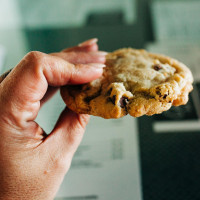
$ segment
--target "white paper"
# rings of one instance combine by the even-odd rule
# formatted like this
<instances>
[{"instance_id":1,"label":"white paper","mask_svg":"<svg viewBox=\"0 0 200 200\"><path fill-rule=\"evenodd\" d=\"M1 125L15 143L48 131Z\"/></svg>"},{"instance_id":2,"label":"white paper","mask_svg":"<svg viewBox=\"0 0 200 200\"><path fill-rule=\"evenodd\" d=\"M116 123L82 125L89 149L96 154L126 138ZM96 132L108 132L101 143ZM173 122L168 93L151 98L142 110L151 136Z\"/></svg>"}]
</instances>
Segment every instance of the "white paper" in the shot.
<instances>
[{"instance_id":1,"label":"white paper","mask_svg":"<svg viewBox=\"0 0 200 200\"><path fill-rule=\"evenodd\" d=\"M152 9L153 23L156 40L199 40L200 38L200 5L200 1L195 0L191 1L172 1L170 0L166 1L162 1L154 0L152 4Z\"/></svg>"},{"instance_id":2,"label":"white paper","mask_svg":"<svg viewBox=\"0 0 200 200\"><path fill-rule=\"evenodd\" d=\"M88 126L83 140L73 160L71 168L64 180L57 195L57 199L64 199L68 200L72 199L81 200L90 200L94 199L103 200L128 200L132 199L137 200L141 200L141 188L138 151L137 130L136 119L127 116L120 119L114 119L108 120L97 117L92 117ZM46 131L50 132L55 123L56 120L64 106L64 105L58 94L54 99L42 108L42 111L38 117L37 120Z\"/></svg>"}]
</instances>

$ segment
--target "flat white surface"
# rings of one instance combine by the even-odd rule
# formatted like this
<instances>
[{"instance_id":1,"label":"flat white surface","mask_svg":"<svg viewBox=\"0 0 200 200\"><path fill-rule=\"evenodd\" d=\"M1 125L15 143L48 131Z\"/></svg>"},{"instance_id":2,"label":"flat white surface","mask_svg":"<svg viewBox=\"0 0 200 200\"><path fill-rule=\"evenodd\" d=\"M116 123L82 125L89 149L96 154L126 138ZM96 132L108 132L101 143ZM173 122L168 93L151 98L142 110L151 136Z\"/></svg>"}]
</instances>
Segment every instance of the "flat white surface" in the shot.
<instances>
[{"instance_id":1,"label":"flat white surface","mask_svg":"<svg viewBox=\"0 0 200 200\"><path fill-rule=\"evenodd\" d=\"M97 117L92 117L88 126L83 140L73 160L71 168L68 174L67 174L59 191L56 197L62 197L67 199L71 197L78 199L90 199L89 197L94 196L99 200L109 200L113 199L118 200L129 200L134 198L134 200L141 200L141 187L138 150L137 129L136 119L127 116L123 118L113 120L107 120ZM57 94L53 100L43 107L41 112L36 121L43 127L45 131L50 132L54 125L59 114L64 106L58 94Z\"/></svg>"}]
</instances>

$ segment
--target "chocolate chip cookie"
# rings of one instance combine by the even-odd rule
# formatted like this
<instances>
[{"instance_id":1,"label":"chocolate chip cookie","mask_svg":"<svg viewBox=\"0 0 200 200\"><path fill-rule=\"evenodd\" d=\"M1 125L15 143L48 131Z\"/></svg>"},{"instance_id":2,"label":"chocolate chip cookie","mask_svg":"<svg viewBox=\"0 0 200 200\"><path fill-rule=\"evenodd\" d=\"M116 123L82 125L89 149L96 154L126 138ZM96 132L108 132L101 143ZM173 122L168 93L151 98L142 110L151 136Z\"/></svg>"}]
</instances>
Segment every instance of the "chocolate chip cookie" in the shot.
<instances>
[{"instance_id":1,"label":"chocolate chip cookie","mask_svg":"<svg viewBox=\"0 0 200 200\"><path fill-rule=\"evenodd\" d=\"M130 48L123 48L108 54L106 58L106 65L102 77L89 83L81 85L68 85L61 88L61 96L69 108L75 112L89 114L106 118L119 118L129 114L134 117L139 117L143 115L149 115L158 114L169 109L172 105L175 106L186 104L188 100L188 95L192 88L193 77L189 69L182 63L172 58L162 55L150 53L144 50L138 50Z\"/></svg>"}]
</instances>

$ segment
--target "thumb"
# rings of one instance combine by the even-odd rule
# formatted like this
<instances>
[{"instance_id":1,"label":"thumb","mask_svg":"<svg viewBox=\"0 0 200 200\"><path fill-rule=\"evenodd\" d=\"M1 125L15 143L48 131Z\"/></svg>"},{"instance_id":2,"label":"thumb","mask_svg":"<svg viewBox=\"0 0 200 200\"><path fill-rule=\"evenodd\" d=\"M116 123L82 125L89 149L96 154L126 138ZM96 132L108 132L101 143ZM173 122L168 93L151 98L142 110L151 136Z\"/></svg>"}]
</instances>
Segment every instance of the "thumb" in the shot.
<instances>
[{"instance_id":1,"label":"thumb","mask_svg":"<svg viewBox=\"0 0 200 200\"><path fill-rule=\"evenodd\" d=\"M87 123L89 122L89 115L85 114L78 114L72 111L67 108L65 108L61 114L53 130L49 136L46 139L50 146L53 147L58 148L59 153L62 157L64 156L65 157L72 158L80 143L83 137ZM51 149L55 152L54 148Z\"/></svg>"}]
</instances>

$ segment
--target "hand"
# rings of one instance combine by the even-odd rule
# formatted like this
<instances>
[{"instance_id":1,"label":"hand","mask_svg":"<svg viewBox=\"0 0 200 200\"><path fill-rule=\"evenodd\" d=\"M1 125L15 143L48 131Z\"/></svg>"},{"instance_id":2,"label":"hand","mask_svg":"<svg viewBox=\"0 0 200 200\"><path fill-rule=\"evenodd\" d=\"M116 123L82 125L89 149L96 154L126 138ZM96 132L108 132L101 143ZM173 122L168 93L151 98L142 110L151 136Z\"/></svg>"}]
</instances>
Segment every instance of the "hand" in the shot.
<instances>
[{"instance_id":1,"label":"hand","mask_svg":"<svg viewBox=\"0 0 200 200\"><path fill-rule=\"evenodd\" d=\"M97 40L93 39L83 43L78 46L66 49L61 52L48 55L40 52L30 52L21 61L0 84L0 180L0 199L40 200L53 199L64 177L70 166L72 158L82 139L84 131L90 116L83 114L77 114L65 108L51 133L47 135L38 124L34 121L41 107L55 92L60 86L68 84L82 84L94 80L102 75L105 59L105 52L98 51ZM89 63L97 63L95 64L87 64Z\"/></svg>"}]
</instances>

